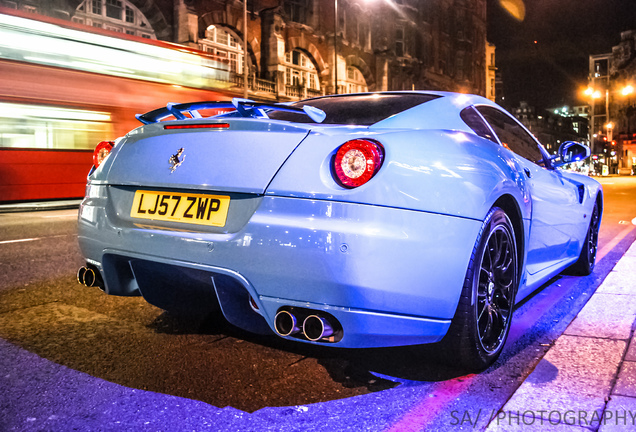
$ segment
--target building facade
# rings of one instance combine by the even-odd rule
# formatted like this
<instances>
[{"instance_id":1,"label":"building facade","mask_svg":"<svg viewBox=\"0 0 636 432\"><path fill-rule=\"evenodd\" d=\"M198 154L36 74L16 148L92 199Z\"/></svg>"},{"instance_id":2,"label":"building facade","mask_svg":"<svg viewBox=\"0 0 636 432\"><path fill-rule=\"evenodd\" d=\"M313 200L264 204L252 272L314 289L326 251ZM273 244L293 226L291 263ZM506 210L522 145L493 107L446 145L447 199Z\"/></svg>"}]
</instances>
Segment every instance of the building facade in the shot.
<instances>
[{"instance_id":1,"label":"building facade","mask_svg":"<svg viewBox=\"0 0 636 432\"><path fill-rule=\"evenodd\" d=\"M527 102L523 101L511 111L520 122L529 130L533 133L551 155L555 155L559 147L563 142L568 141L586 142L588 130L586 117L578 114L586 112L578 107L574 109L569 107L561 107L558 109L549 109L541 112L537 112L535 107L531 106Z\"/></svg>"},{"instance_id":2,"label":"building facade","mask_svg":"<svg viewBox=\"0 0 636 432\"><path fill-rule=\"evenodd\" d=\"M595 141L595 151L607 158L610 173L631 174L636 165L636 30L621 32L621 42L616 46L612 47L612 53L589 56L589 73L588 86L586 93L590 104L591 128L590 133Z\"/></svg>"},{"instance_id":3,"label":"building facade","mask_svg":"<svg viewBox=\"0 0 636 432\"><path fill-rule=\"evenodd\" d=\"M487 75L495 68L486 53L486 0L248 0L246 5L240 0L0 0L2 6L54 17L131 36L168 41L205 51L224 60L232 73L230 92L242 95L244 74L248 75L249 96L255 99L284 101L324 94L369 91L425 89L466 92L487 96ZM244 6L248 12L244 23Z\"/></svg>"}]
</instances>

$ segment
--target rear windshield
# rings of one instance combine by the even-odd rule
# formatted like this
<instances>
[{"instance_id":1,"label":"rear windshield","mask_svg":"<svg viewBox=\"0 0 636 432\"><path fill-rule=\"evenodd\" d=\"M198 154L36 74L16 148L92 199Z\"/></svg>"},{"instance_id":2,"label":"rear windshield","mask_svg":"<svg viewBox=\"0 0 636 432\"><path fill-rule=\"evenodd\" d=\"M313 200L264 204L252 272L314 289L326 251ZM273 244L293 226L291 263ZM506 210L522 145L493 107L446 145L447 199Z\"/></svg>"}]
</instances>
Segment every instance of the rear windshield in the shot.
<instances>
[{"instance_id":1,"label":"rear windshield","mask_svg":"<svg viewBox=\"0 0 636 432\"><path fill-rule=\"evenodd\" d=\"M290 105L301 107L305 105L309 105L322 110L326 113L326 118L321 124L372 125L391 116L439 97L435 95L406 93L383 93L381 94L373 94L330 96L297 102ZM268 117L273 119L290 121L300 123L308 123L312 122L306 115L280 111L268 112Z\"/></svg>"}]
</instances>

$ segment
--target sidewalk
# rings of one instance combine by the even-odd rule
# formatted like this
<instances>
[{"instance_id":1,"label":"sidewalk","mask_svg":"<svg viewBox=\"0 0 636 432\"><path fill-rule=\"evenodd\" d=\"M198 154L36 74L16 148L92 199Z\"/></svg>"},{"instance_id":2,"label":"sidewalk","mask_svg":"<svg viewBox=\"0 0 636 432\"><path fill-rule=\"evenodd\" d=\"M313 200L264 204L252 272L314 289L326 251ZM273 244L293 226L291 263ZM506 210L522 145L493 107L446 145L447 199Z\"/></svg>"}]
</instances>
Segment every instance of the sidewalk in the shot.
<instances>
[{"instance_id":1,"label":"sidewalk","mask_svg":"<svg viewBox=\"0 0 636 432\"><path fill-rule=\"evenodd\" d=\"M566 432L598 430L602 432L636 430L636 338L634 333L636 314L636 241L620 260L578 315L550 349L489 425L486 431L562 431Z\"/></svg>"},{"instance_id":2,"label":"sidewalk","mask_svg":"<svg viewBox=\"0 0 636 432\"><path fill-rule=\"evenodd\" d=\"M24 212L42 210L57 210L78 208L81 202L81 199L77 199L73 200L40 201L34 202L24 202L5 204L0 204L0 213L19 212Z\"/></svg>"}]
</instances>

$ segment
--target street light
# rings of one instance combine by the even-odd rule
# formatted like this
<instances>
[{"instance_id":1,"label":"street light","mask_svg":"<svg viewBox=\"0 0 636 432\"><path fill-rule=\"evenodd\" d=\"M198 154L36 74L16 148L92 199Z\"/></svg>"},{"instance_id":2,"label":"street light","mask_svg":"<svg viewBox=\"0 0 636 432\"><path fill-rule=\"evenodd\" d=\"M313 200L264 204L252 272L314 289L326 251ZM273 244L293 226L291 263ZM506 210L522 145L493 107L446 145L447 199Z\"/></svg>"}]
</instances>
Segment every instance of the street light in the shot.
<instances>
[{"instance_id":1,"label":"street light","mask_svg":"<svg viewBox=\"0 0 636 432\"><path fill-rule=\"evenodd\" d=\"M610 121L605 126L607 131L607 135L608 141L609 142L611 143L613 139L613 133L614 123Z\"/></svg>"},{"instance_id":2,"label":"street light","mask_svg":"<svg viewBox=\"0 0 636 432\"><path fill-rule=\"evenodd\" d=\"M243 46L244 50L243 57L244 66L243 69L244 81L244 85L243 98L246 99L248 98L248 74L249 70L248 61L248 50L247 45L248 41L247 34L247 0L243 0L243 35L244 41Z\"/></svg>"},{"instance_id":3,"label":"street light","mask_svg":"<svg viewBox=\"0 0 636 432\"><path fill-rule=\"evenodd\" d=\"M591 121L592 127L590 131L590 141L593 146L594 142L591 139L592 136L596 137L595 128L596 127L595 100L602 98L602 92L596 89L590 85L582 92L591 99ZM610 118L609 89L610 83L608 82L608 88L605 89L605 114L601 114L599 115L605 117L605 122L604 126L607 132L606 136L609 143L613 143L613 136L614 124ZM634 93L634 87L631 85L626 85L623 87L612 92L619 93L625 97L629 96Z\"/></svg>"},{"instance_id":4,"label":"street light","mask_svg":"<svg viewBox=\"0 0 636 432\"><path fill-rule=\"evenodd\" d=\"M338 50L337 38L338 26L338 8L337 4L338 4L337 0L334 0L334 94L338 94L338 56L337 52Z\"/></svg>"}]
</instances>

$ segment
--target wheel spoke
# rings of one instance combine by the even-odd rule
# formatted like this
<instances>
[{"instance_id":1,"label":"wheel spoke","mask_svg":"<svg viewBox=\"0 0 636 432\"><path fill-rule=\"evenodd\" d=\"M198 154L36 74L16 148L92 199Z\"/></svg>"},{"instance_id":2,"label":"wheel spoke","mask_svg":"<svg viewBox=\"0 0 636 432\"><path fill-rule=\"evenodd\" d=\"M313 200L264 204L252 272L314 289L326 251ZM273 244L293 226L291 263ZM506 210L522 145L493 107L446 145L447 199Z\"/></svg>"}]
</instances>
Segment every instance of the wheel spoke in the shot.
<instances>
[{"instance_id":1,"label":"wheel spoke","mask_svg":"<svg viewBox=\"0 0 636 432\"><path fill-rule=\"evenodd\" d=\"M486 324L484 329L482 333L482 341L486 341L490 336L492 331L493 322L492 311L489 307L488 309L486 319Z\"/></svg>"},{"instance_id":2,"label":"wheel spoke","mask_svg":"<svg viewBox=\"0 0 636 432\"><path fill-rule=\"evenodd\" d=\"M501 346L507 333L514 300L514 286L517 279L516 252L511 230L502 225L498 225L491 232L486 242L486 247L483 253L481 265L478 275L477 288L477 304L475 309L480 342L483 348L490 353L497 351Z\"/></svg>"}]
</instances>

